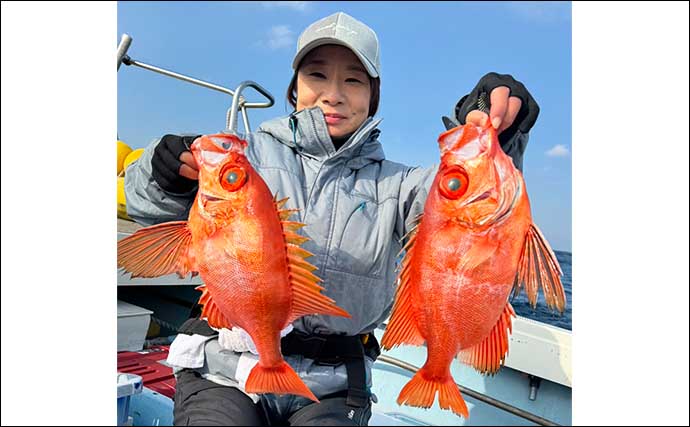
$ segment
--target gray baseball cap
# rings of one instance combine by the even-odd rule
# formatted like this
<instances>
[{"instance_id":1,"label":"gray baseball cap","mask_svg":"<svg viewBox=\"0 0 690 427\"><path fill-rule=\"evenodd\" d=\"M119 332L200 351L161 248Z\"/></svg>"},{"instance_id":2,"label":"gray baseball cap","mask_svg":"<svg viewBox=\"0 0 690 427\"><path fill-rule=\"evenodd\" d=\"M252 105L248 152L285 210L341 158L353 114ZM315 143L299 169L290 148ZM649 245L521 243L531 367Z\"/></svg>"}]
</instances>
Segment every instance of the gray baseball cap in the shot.
<instances>
[{"instance_id":1,"label":"gray baseball cap","mask_svg":"<svg viewBox=\"0 0 690 427\"><path fill-rule=\"evenodd\" d=\"M380 71L380 59L378 38L373 30L361 22L342 12L339 12L315 22L305 29L298 39L297 50L292 66L295 71L300 62L310 51L319 46L327 44L342 45L352 50L362 63L371 77L379 77Z\"/></svg>"}]
</instances>

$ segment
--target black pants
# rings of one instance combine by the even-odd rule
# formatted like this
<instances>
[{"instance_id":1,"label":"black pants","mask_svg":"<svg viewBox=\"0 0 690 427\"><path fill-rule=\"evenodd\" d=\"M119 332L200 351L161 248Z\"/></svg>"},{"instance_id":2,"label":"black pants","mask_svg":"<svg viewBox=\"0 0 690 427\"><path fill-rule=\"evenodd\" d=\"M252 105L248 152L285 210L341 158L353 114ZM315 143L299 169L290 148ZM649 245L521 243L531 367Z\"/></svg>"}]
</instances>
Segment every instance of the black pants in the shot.
<instances>
[{"instance_id":1,"label":"black pants","mask_svg":"<svg viewBox=\"0 0 690 427\"><path fill-rule=\"evenodd\" d=\"M220 385L202 378L195 370L185 370L178 373L174 409L174 426L260 426L269 425L268 414L265 414L261 404L254 404L250 398L236 388ZM275 420L273 424L296 426L366 426L371 416L371 402L364 408L347 406L345 397L335 396L321 399L319 404L311 404L290 415L287 420Z\"/></svg>"}]
</instances>

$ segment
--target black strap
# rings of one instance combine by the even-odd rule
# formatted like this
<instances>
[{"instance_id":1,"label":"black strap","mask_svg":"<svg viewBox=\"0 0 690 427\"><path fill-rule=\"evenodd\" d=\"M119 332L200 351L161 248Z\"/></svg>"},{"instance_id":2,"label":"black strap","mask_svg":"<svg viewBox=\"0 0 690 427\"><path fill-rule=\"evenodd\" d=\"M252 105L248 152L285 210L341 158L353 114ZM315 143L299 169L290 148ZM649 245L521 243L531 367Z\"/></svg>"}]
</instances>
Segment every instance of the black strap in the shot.
<instances>
[{"instance_id":1,"label":"black strap","mask_svg":"<svg viewBox=\"0 0 690 427\"><path fill-rule=\"evenodd\" d=\"M215 336L220 334L217 331L211 328L208 324L206 320L201 320L200 318L203 306L197 303L192 306L188 319L178 328L178 333L190 335L196 334L206 336Z\"/></svg>"},{"instance_id":2,"label":"black strap","mask_svg":"<svg viewBox=\"0 0 690 427\"><path fill-rule=\"evenodd\" d=\"M345 363L348 385L348 392L346 402L347 405L361 408L367 405L369 398L369 393L366 387L366 370L364 360L364 354L362 349L360 357L349 357L345 358Z\"/></svg>"},{"instance_id":3,"label":"black strap","mask_svg":"<svg viewBox=\"0 0 690 427\"><path fill-rule=\"evenodd\" d=\"M346 404L353 407L367 407L370 395L366 383L366 369L364 359L365 355L375 361L380 353L380 348L376 338L373 333L354 336L307 334L300 331L294 330L281 339L281 350L283 355L293 355L298 354L322 364L329 365L337 365L344 363L346 369L348 384ZM194 317L184 322L177 331L180 333L190 335L197 334L205 336L215 336L219 333L211 328L205 320Z\"/></svg>"},{"instance_id":4,"label":"black strap","mask_svg":"<svg viewBox=\"0 0 690 427\"><path fill-rule=\"evenodd\" d=\"M365 355L375 360L380 353L380 348L373 333L353 336L307 334L294 330L280 341L282 353L286 355L299 354L307 358L314 359L317 363L331 365L345 364L348 381L348 386L346 403L350 406L357 407L366 407L370 395L366 385L366 369L364 361Z\"/></svg>"},{"instance_id":5,"label":"black strap","mask_svg":"<svg viewBox=\"0 0 690 427\"><path fill-rule=\"evenodd\" d=\"M208 324L206 320L202 320L198 318L190 318L182 324L178 330L178 334L179 333L190 335L196 334L206 336L215 336L219 334L218 332L211 328Z\"/></svg>"}]
</instances>

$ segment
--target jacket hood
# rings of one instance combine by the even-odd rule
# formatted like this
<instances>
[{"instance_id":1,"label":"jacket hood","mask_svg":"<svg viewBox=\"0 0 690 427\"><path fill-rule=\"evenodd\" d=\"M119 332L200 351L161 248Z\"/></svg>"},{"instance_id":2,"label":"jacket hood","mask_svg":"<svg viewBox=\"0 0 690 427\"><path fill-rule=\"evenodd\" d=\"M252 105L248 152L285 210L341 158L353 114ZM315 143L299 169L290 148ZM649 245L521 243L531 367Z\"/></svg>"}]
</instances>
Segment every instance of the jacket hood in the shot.
<instances>
[{"instance_id":1,"label":"jacket hood","mask_svg":"<svg viewBox=\"0 0 690 427\"><path fill-rule=\"evenodd\" d=\"M385 156L382 146L378 140L380 131L377 127L382 119L367 118L339 150L336 150L328 131L326 122L322 111L318 106L296 112L288 116L270 120L260 125L258 132L263 132L269 134L281 143L297 150L300 155L321 161L342 157L346 162L347 166L353 169L359 169L370 163L384 160Z\"/></svg>"}]
</instances>

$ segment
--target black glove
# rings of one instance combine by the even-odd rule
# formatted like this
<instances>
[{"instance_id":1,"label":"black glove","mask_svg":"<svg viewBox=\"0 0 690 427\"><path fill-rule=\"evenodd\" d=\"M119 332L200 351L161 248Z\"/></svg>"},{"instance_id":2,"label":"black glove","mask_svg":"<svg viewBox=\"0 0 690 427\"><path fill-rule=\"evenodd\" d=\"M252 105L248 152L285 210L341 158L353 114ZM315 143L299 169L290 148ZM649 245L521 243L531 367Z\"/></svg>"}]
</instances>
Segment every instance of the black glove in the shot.
<instances>
[{"instance_id":1,"label":"black glove","mask_svg":"<svg viewBox=\"0 0 690 427\"><path fill-rule=\"evenodd\" d=\"M193 141L201 135L195 136L181 136L168 134L162 137L155 149L151 162L153 178L164 191L174 194L182 194L190 192L198 186L198 181L187 178L179 174L180 167L182 163L179 159L180 155L185 151L190 151L190 147Z\"/></svg>"},{"instance_id":2,"label":"black glove","mask_svg":"<svg viewBox=\"0 0 690 427\"><path fill-rule=\"evenodd\" d=\"M499 140L502 146L512 139L516 132L528 133L535 123L539 114L539 106L522 83L516 80L510 75L491 72L482 77L471 93L461 98L455 106L453 119L443 116L442 120L447 130L460 125L464 125L467 114L474 110L481 110L489 114L490 106L490 92L498 86L505 86L509 88L510 92L509 96L515 96L522 101L521 108L511 126L500 133Z\"/></svg>"}]
</instances>

